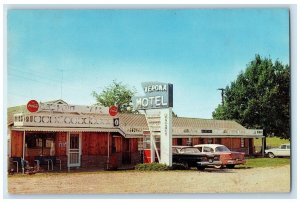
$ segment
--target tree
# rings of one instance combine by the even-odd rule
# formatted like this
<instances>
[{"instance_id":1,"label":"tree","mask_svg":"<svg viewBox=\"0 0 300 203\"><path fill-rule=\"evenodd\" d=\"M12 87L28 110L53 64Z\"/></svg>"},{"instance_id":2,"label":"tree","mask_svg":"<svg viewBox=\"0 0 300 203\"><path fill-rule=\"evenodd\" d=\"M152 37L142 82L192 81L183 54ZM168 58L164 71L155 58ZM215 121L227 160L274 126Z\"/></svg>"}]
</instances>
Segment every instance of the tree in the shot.
<instances>
[{"instance_id":1,"label":"tree","mask_svg":"<svg viewBox=\"0 0 300 203\"><path fill-rule=\"evenodd\" d=\"M135 112L133 109L131 101L132 98L136 92L134 89L129 89L127 86L122 84L121 82L117 82L114 80L112 84L107 87L99 94L94 91L92 93L93 97L95 97L97 102L97 105L101 105L107 107L109 107L115 105L118 107L119 112L124 113L131 113Z\"/></svg>"},{"instance_id":2,"label":"tree","mask_svg":"<svg viewBox=\"0 0 300 203\"><path fill-rule=\"evenodd\" d=\"M276 60L274 64L272 63L271 59L263 59L258 55L256 55L255 59L248 64L245 72L241 72L235 81L225 88L224 95L224 105L219 105L212 114L214 119L226 119L235 120L247 128L262 128L267 135L275 135L284 138L290 138L290 69L288 65L284 65Z\"/></svg>"}]
</instances>

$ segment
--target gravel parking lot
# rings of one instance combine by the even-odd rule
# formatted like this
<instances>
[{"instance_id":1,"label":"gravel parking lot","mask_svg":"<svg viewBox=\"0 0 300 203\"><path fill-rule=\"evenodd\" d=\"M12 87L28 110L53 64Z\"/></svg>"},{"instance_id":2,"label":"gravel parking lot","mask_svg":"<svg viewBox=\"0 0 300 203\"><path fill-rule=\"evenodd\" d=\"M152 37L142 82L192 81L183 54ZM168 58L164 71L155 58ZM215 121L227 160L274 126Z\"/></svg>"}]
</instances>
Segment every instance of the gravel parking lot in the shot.
<instances>
[{"instance_id":1,"label":"gravel parking lot","mask_svg":"<svg viewBox=\"0 0 300 203\"><path fill-rule=\"evenodd\" d=\"M131 193L129 194L138 193L144 194L147 193L226 193L271 192L281 193L290 191L290 165L284 165L286 166L261 168L239 169L225 169L221 170L213 169L207 169L204 171L193 170L179 171L153 172L125 171L108 171L90 172L68 173L59 173L27 175L17 175L9 176L8 181L8 192L11 194L94 194Z\"/></svg>"}]
</instances>

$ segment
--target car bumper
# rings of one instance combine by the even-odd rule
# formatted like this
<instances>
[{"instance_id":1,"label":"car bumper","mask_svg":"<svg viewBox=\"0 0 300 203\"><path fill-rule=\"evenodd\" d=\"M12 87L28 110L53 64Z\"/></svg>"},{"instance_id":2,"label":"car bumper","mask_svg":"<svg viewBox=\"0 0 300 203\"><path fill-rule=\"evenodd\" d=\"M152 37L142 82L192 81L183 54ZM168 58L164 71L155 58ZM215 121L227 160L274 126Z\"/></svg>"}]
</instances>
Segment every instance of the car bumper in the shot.
<instances>
[{"instance_id":1,"label":"car bumper","mask_svg":"<svg viewBox=\"0 0 300 203\"><path fill-rule=\"evenodd\" d=\"M223 163L220 161L204 161L202 162L197 162L197 165L200 166L209 166L216 165L220 165Z\"/></svg>"},{"instance_id":2,"label":"car bumper","mask_svg":"<svg viewBox=\"0 0 300 203\"><path fill-rule=\"evenodd\" d=\"M225 164L232 164L236 165L241 164L245 164L246 162L246 160L227 160Z\"/></svg>"}]
</instances>

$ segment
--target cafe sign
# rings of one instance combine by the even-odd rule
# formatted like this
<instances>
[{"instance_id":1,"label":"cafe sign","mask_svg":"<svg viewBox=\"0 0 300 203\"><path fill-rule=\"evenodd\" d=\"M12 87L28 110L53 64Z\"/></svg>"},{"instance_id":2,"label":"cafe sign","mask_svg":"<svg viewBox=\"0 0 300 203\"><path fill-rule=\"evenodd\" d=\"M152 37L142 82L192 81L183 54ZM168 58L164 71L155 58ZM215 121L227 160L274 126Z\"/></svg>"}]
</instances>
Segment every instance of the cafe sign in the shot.
<instances>
[{"instance_id":1,"label":"cafe sign","mask_svg":"<svg viewBox=\"0 0 300 203\"><path fill-rule=\"evenodd\" d=\"M133 106L136 110L157 109L172 107L173 107L173 85L168 83L154 82L145 82L141 84L145 94L145 96L141 96L133 97Z\"/></svg>"},{"instance_id":2,"label":"cafe sign","mask_svg":"<svg viewBox=\"0 0 300 203\"><path fill-rule=\"evenodd\" d=\"M102 114L108 114L109 110L109 108L108 107L100 106L96 106L78 105L73 105L65 103L61 103L59 104L54 102L52 103L48 103L50 102L44 103L41 102L37 105L39 106L38 111L39 112L45 112L58 113L56 112L63 113L83 113Z\"/></svg>"}]
</instances>

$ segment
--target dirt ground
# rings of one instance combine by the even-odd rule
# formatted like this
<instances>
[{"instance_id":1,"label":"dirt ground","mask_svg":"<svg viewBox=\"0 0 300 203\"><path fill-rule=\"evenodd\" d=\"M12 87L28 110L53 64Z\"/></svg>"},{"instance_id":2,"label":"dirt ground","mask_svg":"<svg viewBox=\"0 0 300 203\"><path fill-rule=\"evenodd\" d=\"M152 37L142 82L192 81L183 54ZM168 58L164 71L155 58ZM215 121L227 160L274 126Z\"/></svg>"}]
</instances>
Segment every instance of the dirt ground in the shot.
<instances>
[{"instance_id":1,"label":"dirt ground","mask_svg":"<svg viewBox=\"0 0 300 203\"><path fill-rule=\"evenodd\" d=\"M8 193L13 194L115 194L117 193L122 194L127 193L131 194L160 193L233 193L273 192L280 193L290 191L290 165L277 167L242 169L225 169L221 170L213 169L207 169L204 171L193 170L179 171L155 172L121 171L76 172L66 173L59 173L27 175L14 175L8 177Z\"/></svg>"}]
</instances>

